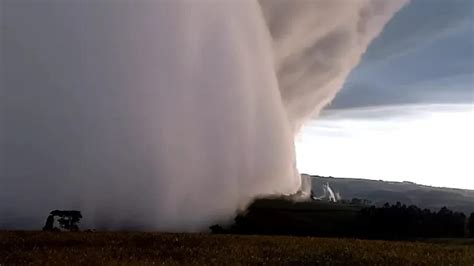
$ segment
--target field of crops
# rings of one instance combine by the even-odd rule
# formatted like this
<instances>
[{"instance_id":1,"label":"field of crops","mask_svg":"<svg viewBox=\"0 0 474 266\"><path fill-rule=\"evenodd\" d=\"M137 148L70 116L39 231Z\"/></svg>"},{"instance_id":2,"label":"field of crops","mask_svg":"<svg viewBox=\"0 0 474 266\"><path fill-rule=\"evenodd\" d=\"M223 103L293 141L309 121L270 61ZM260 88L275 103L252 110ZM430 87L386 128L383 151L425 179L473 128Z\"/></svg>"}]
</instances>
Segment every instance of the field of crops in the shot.
<instances>
[{"instance_id":1,"label":"field of crops","mask_svg":"<svg viewBox=\"0 0 474 266\"><path fill-rule=\"evenodd\" d=\"M32 264L36 265L65 264L85 265L102 264L133 264L137 265L162 264L208 265L239 264L260 264L277 265L281 264L304 265L332 265L336 264L353 265L470 265L474 265L474 245L470 242L458 242L448 243L444 241L438 243L410 242L396 242L365 240L278 236L250 236L232 235L182 234L124 232L108 233L103 232L57 233L31 232L5 232L0 232L0 265Z\"/></svg>"}]
</instances>

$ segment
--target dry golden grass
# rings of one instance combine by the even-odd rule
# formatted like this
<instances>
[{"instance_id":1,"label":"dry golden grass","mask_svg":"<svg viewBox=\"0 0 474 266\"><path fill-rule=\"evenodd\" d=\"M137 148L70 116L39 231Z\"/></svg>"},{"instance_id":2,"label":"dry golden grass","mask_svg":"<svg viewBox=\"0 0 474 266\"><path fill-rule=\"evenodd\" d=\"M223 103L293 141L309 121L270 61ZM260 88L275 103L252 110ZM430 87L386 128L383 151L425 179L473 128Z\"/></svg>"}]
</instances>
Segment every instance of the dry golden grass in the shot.
<instances>
[{"instance_id":1,"label":"dry golden grass","mask_svg":"<svg viewBox=\"0 0 474 266\"><path fill-rule=\"evenodd\" d=\"M217 265L259 264L276 265L287 264L298 265L474 265L474 245L468 243L460 244L379 241L306 237L274 236L250 236L228 235L148 233L131 232L57 233L31 232L0 232L0 265L16 265L30 264L37 265L68 264L81 265L114 264L148 265L152 264Z\"/></svg>"}]
</instances>

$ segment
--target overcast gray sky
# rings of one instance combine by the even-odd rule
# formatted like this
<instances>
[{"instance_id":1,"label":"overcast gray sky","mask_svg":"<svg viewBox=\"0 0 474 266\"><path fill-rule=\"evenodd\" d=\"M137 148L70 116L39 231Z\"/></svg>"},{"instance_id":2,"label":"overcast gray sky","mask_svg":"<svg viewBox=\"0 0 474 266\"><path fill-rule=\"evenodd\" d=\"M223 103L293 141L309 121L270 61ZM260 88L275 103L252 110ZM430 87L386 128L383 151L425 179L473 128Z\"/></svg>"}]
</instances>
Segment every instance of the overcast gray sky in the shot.
<instances>
[{"instance_id":1,"label":"overcast gray sky","mask_svg":"<svg viewBox=\"0 0 474 266\"><path fill-rule=\"evenodd\" d=\"M386 26L383 33L370 46L361 63L352 73L345 86L329 109L339 109L365 106L419 103L469 103L473 102L474 60L474 24L474 1L468 0L413 0L410 4L397 14L393 20Z\"/></svg>"},{"instance_id":2,"label":"overcast gray sky","mask_svg":"<svg viewBox=\"0 0 474 266\"><path fill-rule=\"evenodd\" d=\"M474 115L473 109L474 87L474 0L413 0L392 19L381 34L371 45L357 68L353 70L343 89L318 119L307 124L297 140L298 164L301 171L315 174L376 179L407 180L434 186L447 186L474 189L474 171L468 158L473 158L474 145L472 140Z\"/></svg>"}]
</instances>

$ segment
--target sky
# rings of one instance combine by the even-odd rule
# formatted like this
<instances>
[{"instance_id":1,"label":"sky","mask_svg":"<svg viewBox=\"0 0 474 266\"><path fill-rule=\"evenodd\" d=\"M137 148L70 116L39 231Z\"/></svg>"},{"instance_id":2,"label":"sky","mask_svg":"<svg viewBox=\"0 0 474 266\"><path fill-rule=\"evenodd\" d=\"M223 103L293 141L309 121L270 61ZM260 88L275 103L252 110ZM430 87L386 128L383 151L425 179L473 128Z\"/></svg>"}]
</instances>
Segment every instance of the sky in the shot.
<instances>
[{"instance_id":1,"label":"sky","mask_svg":"<svg viewBox=\"0 0 474 266\"><path fill-rule=\"evenodd\" d=\"M474 131L474 0L413 0L389 22L380 36L370 45L361 62L352 72L342 90L317 119L309 120L296 138L297 164L300 172L319 175L397 181L410 181L426 185L474 189L474 143L472 138Z\"/></svg>"}]
</instances>

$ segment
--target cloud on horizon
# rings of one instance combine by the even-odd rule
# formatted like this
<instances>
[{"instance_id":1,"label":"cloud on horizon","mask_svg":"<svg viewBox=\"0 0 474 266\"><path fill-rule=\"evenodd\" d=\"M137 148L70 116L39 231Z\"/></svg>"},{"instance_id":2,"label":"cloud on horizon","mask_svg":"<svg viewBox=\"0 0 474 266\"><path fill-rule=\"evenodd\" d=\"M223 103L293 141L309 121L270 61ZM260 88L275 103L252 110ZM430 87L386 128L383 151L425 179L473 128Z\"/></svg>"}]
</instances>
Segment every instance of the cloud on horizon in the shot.
<instances>
[{"instance_id":1,"label":"cloud on horizon","mask_svg":"<svg viewBox=\"0 0 474 266\"><path fill-rule=\"evenodd\" d=\"M367 107L338 110L328 110L319 120L308 123L296 140L298 169L303 173L359 178L380 179L398 181L410 181L427 185L474 189L474 169L471 164L471 159L474 155L474 143L472 139L474 132L474 124L465 122L474 116L474 110L470 104L429 104L425 105L411 105Z\"/></svg>"}]
</instances>

